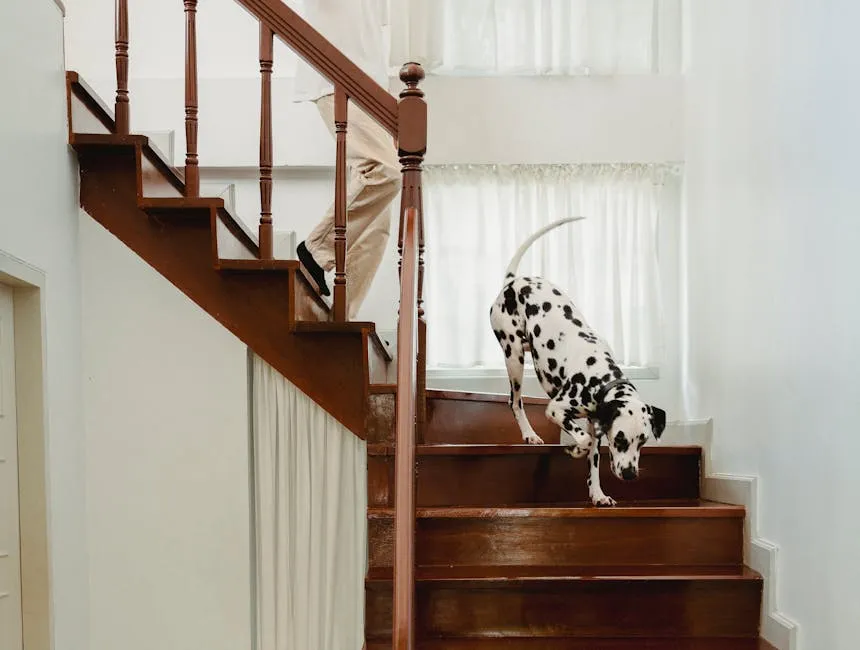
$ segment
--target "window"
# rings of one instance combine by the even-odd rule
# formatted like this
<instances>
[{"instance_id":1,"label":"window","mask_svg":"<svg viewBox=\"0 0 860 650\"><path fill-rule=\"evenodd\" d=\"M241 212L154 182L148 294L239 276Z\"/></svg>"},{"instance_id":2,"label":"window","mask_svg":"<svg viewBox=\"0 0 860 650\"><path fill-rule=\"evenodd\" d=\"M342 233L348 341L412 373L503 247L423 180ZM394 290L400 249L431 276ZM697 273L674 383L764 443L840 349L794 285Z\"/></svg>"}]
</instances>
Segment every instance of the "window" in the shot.
<instances>
[{"instance_id":1,"label":"window","mask_svg":"<svg viewBox=\"0 0 860 650\"><path fill-rule=\"evenodd\" d=\"M507 264L522 241L542 225L567 216L586 216L586 220L562 226L535 243L522 261L519 273L544 276L565 290L583 312L589 323L607 339L620 363L627 366L647 366L659 362L662 350L660 285L658 271L657 230L663 204L666 178L674 172L668 165L541 165L503 166L457 165L428 167L425 174L425 223L427 243L426 305L434 326L428 329L428 365L438 368L503 368L504 358L488 324L489 307L501 289Z\"/></svg>"},{"instance_id":2,"label":"window","mask_svg":"<svg viewBox=\"0 0 860 650\"><path fill-rule=\"evenodd\" d=\"M390 0L392 23L392 66L399 67L405 60L417 60L434 74L489 75L569 75L646 74L679 72L681 63L681 0Z\"/></svg>"}]
</instances>

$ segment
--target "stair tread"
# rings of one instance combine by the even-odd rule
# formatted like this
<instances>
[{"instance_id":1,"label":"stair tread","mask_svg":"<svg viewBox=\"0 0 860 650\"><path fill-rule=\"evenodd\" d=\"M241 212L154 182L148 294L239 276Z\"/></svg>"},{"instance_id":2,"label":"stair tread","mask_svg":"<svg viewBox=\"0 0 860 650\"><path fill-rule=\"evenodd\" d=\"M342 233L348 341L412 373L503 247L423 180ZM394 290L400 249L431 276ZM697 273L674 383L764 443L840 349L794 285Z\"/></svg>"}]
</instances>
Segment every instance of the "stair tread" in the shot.
<instances>
[{"instance_id":1,"label":"stair tread","mask_svg":"<svg viewBox=\"0 0 860 650\"><path fill-rule=\"evenodd\" d=\"M415 579L420 582L465 583L498 583L605 581L652 581L665 580L688 581L761 580L760 574L748 567L731 565L718 566L706 565L699 566L649 565L639 566L553 566L504 565L500 566L416 566ZM367 583L391 583L393 576L393 567L375 567L368 570Z\"/></svg>"},{"instance_id":2,"label":"stair tread","mask_svg":"<svg viewBox=\"0 0 860 650\"><path fill-rule=\"evenodd\" d=\"M230 272L231 271L239 272L280 271L293 271L299 269L300 263L295 260L288 260L274 259L270 260L256 259L225 259L223 258L219 260L219 270Z\"/></svg>"},{"instance_id":3,"label":"stair tread","mask_svg":"<svg viewBox=\"0 0 860 650\"><path fill-rule=\"evenodd\" d=\"M566 447L561 444L550 444L538 445L504 443L500 444L429 444L416 446L416 454L420 456L491 455L534 455L557 454ZM642 449L642 455L676 455L697 456L701 454L701 446L647 446ZM384 456L394 454L396 447L390 444L368 444L367 453L374 456ZM605 456L608 452L608 447L601 447L601 454Z\"/></svg>"},{"instance_id":4,"label":"stair tread","mask_svg":"<svg viewBox=\"0 0 860 650\"><path fill-rule=\"evenodd\" d=\"M675 639L624 638L484 638L423 640L416 643L417 650L776 650L774 646L761 639L729 638ZM391 641L370 641L365 650L391 650Z\"/></svg>"},{"instance_id":5,"label":"stair tread","mask_svg":"<svg viewBox=\"0 0 860 650\"><path fill-rule=\"evenodd\" d=\"M144 197L139 200L139 206L143 209L174 209L181 210L186 209L213 208L224 208L224 199L219 197Z\"/></svg>"},{"instance_id":6,"label":"stair tread","mask_svg":"<svg viewBox=\"0 0 860 650\"><path fill-rule=\"evenodd\" d=\"M654 500L650 501L626 503L612 508L597 508L588 503L561 505L526 507L433 507L416 509L416 515L418 519L441 518L491 518L495 517L522 518L649 518L692 517L696 518L719 517L743 518L745 514L745 507L703 500ZM368 508L368 519L389 519L394 517L394 508Z\"/></svg>"}]
</instances>

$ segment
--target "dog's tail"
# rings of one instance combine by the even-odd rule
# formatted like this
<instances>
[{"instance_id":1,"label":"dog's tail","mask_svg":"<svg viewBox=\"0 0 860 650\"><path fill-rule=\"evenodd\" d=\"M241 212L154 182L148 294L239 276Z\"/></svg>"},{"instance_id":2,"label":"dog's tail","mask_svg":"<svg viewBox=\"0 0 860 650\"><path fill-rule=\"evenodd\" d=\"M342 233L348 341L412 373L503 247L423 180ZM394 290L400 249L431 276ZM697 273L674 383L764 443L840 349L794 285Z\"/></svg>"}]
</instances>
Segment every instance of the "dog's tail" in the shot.
<instances>
[{"instance_id":1,"label":"dog's tail","mask_svg":"<svg viewBox=\"0 0 860 650\"><path fill-rule=\"evenodd\" d=\"M518 267L522 258L526 252L534 242L548 232L564 224L586 219L580 215L579 217L570 217L558 220L547 225L537 231L527 238L519 248L510 262L506 272L506 280L515 276Z\"/></svg>"}]
</instances>

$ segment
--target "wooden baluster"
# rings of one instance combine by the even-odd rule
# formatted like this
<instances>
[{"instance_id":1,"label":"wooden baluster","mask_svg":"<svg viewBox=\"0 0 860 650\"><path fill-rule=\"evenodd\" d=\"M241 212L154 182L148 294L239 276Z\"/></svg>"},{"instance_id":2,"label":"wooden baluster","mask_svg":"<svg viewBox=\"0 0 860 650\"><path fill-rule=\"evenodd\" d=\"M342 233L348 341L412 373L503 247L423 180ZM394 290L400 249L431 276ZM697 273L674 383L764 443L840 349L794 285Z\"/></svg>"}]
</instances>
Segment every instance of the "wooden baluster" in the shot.
<instances>
[{"instance_id":1,"label":"wooden baluster","mask_svg":"<svg viewBox=\"0 0 860 650\"><path fill-rule=\"evenodd\" d=\"M199 197L198 136L198 92L197 69L196 18L198 0L184 0L186 20L185 79L185 121L186 141L185 180L186 197Z\"/></svg>"},{"instance_id":2,"label":"wooden baluster","mask_svg":"<svg viewBox=\"0 0 860 650\"><path fill-rule=\"evenodd\" d=\"M260 34L259 53L261 76L260 156L260 186L261 208L259 231L259 258L264 259L274 259L272 205L273 173L272 93L273 53L274 34L270 28L260 23Z\"/></svg>"},{"instance_id":3,"label":"wooden baluster","mask_svg":"<svg viewBox=\"0 0 860 650\"><path fill-rule=\"evenodd\" d=\"M115 104L115 129L117 134L129 134L130 128L130 111L128 86L129 64L129 36L128 13L128 0L115 0L115 52L116 80L117 86Z\"/></svg>"},{"instance_id":4,"label":"wooden baluster","mask_svg":"<svg viewBox=\"0 0 860 650\"><path fill-rule=\"evenodd\" d=\"M336 132L336 168L335 191L335 237L334 241L335 251L334 305L334 320L338 322L345 322L348 316L347 281L345 269L347 244L346 237L346 224L347 220L346 207L347 186L346 143L348 103L348 96L342 87L338 86L335 90L335 97L334 116Z\"/></svg>"},{"instance_id":5,"label":"wooden baluster","mask_svg":"<svg viewBox=\"0 0 860 650\"><path fill-rule=\"evenodd\" d=\"M425 75L422 67L416 63L407 63L400 69L400 78L407 86L400 94L398 106L398 154L402 166L403 184L401 199L401 216L399 244L402 248L405 213L410 207L417 210L417 224L419 256L418 265L418 312L419 316L418 343L417 419L419 445L423 440L423 428L426 421L426 323L423 299L424 261L424 222L421 172L427 141L427 106L423 92L418 86Z\"/></svg>"}]
</instances>

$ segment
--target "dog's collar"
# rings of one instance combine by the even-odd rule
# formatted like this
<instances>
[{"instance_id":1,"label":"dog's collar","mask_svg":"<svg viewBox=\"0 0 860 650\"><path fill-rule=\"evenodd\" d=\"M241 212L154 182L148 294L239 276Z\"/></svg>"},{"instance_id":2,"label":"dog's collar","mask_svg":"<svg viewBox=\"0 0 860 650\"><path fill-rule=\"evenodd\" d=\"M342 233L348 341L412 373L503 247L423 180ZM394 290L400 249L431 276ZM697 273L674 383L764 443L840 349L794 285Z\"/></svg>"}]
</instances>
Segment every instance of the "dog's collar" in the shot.
<instances>
[{"instance_id":1,"label":"dog's collar","mask_svg":"<svg viewBox=\"0 0 860 650\"><path fill-rule=\"evenodd\" d=\"M627 384L636 389L632 382L625 378L620 378L609 382L602 387L600 389L595 395L595 403L599 405L604 402L609 392L616 387L623 384Z\"/></svg>"}]
</instances>

